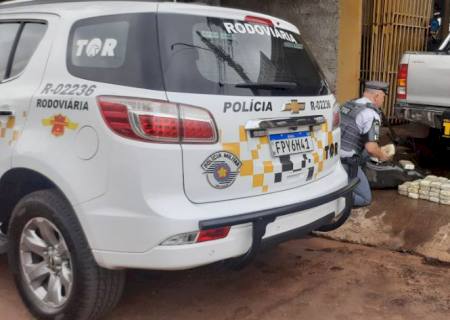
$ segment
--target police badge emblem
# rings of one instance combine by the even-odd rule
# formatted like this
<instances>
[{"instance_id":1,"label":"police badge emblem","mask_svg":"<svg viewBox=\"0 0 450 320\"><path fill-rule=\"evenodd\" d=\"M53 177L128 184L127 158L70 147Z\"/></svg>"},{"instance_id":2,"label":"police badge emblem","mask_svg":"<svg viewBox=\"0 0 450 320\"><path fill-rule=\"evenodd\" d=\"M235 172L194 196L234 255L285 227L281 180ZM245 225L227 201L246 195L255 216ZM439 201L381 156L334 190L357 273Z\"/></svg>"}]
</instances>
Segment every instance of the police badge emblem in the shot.
<instances>
[{"instance_id":1,"label":"police badge emblem","mask_svg":"<svg viewBox=\"0 0 450 320\"><path fill-rule=\"evenodd\" d=\"M217 189L224 189L230 187L235 181L241 167L242 163L238 157L231 153L226 151L220 151L211 155L203 162L201 166L205 173L209 184L213 187Z\"/></svg>"}]
</instances>

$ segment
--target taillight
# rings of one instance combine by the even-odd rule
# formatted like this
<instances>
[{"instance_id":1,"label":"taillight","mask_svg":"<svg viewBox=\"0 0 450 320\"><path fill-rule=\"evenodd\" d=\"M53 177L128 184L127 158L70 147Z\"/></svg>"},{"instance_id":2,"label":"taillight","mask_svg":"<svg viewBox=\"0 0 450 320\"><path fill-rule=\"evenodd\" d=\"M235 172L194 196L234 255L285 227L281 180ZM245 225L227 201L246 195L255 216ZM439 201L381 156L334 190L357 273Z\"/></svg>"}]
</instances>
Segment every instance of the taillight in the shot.
<instances>
[{"instance_id":1,"label":"taillight","mask_svg":"<svg viewBox=\"0 0 450 320\"><path fill-rule=\"evenodd\" d=\"M337 129L340 125L341 118L340 115L340 108L339 104L336 103L334 106L333 111L333 115L332 130L333 130Z\"/></svg>"},{"instance_id":2,"label":"taillight","mask_svg":"<svg viewBox=\"0 0 450 320\"><path fill-rule=\"evenodd\" d=\"M161 243L162 246L171 246L184 245L204 242L217 240L226 238L231 230L231 226L226 226L226 227L197 231L179 234L170 237L162 242Z\"/></svg>"},{"instance_id":3,"label":"taillight","mask_svg":"<svg viewBox=\"0 0 450 320\"><path fill-rule=\"evenodd\" d=\"M408 68L408 64L401 64L399 68L397 84L397 99L402 100L406 100L407 98L407 86Z\"/></svg>"},{"instance_id":4,"label":"taillight","mask_svg":"<svg viewBox=\"0 0 450 320\"><path fill-rule=\"evenodd\" d=\"M106 96L101 96L97 98L99 108L106 123L111 130L124 137L145 141L145 140L157 142L170 143L215 143L217 140L217 130L213 119L211 115L207 110L197 107L171 103L156 100L129 98Z\"/></svg>"},{"instance_id":5,"label":"taillight","mask_svg":"<svg viewBox=\"0 0 450 320\"><path fill-rule=\"evenodd\" d=\"M182 141L186 143L209 142L214 142L217 140L216 127L214 122L210 113L203 109L185 106L180 106L181 129Z\"/></svg>"},{"instance_id":6,"label":"taillight","mask_svg":"<svg viewBox=\"0 0 450 320\"><path fill-rule=\"evenodd\" d=\"M274 26L273 22L269 19L260 17L252 16L246 16L244 20L245 22L257 24L265 25L273 27Z\"/></svg>"},{"instance_id":7,"label":"taillight","mask_svg":"<svg viewBox=\"0 0 450 320\"><path fill-rule=\"evenodd\" d=\"M140 114L136 116L136 120L139 122L136 127L141 132L140 136L145 137L151 137L158 140L172 140L175 142L177 142L179 138L179 132L180 128L179 124L179 120L177 116L172 117L166 116ZM135 117L133 114L132 117Z\"/></svg>"},{"instance_id":8,"label":"taillight","mask_svg":"<svg viewBox=\"0 0 450 320\"><path fill-rule=\"evenodd\" d=\"M137 138L132 129L129 120L127 106L123 104L118 101L108 100L99 98L98 102L104 119L111 130L115 132L120 135L128 137Z\"/></svg>"},{"instance_id":9,"label":"taillight","mask_svg":"<svg viewBox=\"0 0 450 320\"><path fill-rule=\"evenodd\" d=\"M198 243L203 242L216 240L225 238L229 235L230 227L223 227L221 228L205 230L201 230L196 241Z\"/></svg>"}]
</instances>

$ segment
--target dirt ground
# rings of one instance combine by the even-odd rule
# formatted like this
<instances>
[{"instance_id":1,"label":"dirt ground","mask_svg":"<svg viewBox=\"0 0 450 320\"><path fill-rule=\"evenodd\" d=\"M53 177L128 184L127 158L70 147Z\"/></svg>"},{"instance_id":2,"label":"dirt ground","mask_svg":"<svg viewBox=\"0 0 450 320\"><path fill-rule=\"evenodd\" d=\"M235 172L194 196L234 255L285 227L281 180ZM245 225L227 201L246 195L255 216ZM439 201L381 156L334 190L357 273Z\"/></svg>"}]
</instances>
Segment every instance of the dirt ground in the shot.
<instances>
[{"instance_id":1,"label":"dirt ground","mask_svg":"<svg viewBox=\"0 0 450 320\"><path fill-rule=\"evenodd\" d=\"M252 265L241 271L229 271L219 264L189 271L171 272L157 272L129 271L125 294L118 308L106 320L142 320L146 319L169 320L181 319L186 320L209 319L225 320L240 319L278 319L324 319L328 320L367 319L409 319L449 319L450 309L450 275L449 266L427 262L421 257L358 245L317 238L310 238L286 243L262 253ZM0 259L0 319L32 320L17 294L3 255Z\"/></svg>"},{"instance_id":2,"label":"dirt ground","mask_svg":"<svg viewBox=\"0 0 450 320\"><path fill-rule=\"evenodd\" d=\"M325 237L329 237L334 240L366 245L398 251L406 251L450 263L450 206L435 203L424 200L417 200L398 195L395 190L375 190L373 194L373 203L368 207L353 210L350 219L340 228L333 232L324 234Z\"/></svg>"}]
</instances>

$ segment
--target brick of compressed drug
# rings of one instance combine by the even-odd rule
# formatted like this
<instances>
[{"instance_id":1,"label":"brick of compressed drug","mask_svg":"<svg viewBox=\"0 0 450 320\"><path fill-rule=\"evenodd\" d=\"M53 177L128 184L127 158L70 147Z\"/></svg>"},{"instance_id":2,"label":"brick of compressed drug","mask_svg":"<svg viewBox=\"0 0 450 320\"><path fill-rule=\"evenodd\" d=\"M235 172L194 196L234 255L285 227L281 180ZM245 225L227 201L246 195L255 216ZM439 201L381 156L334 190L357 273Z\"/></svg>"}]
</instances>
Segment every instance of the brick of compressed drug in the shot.
<instances>
[{"instance_id":1,"label":"brick of compressed drug","mask_svg":"<svg viewBox=\"0 0 450 320\"><path fill-rule=\"evenodd\" d=\"M424 180L426 179L422 180L420 183L420 187L422 187L420 188L427 187L429 188L431 184L431 181L429 180Z\"/></svg>"},{"instance_id":2,"label":"brick of compressed drug","mask_svg":"<svg viewBox=\"0 0 450 320\"><path fill-rule=\"evenodd\" d=\"M446 178L444 177L440 177L436 180L439 182L441 182L441 184L447 183L450 181Z\"/></svg>"},{"instance_id":3,"label":"brick of compressed drug","mask_svg":"<svg viewBox=\"0 0 450 320\"><path fill-rule=\"evenodd\" d=\"M415 168L415 167L414 163L408 160L400 160L399 163L402 168L406 170L414 170Z\"/></svg>"},{"instance_id":4,"label":"brick of compressed drug","mask_svg":"<svg viewBox=\"0 0 450 320\"><path fill-rule=\"evenodd\" d=\"M398 190L398 193L403 196L408 196L408 192L406 191Z\"/></svg>"},{"instance_id":5,"label":"brick of compressed drug","mask_svg":"<svg viewBox=\"0 0 450 320\"><path fill-rule=\"evenodd\" d=\"M409 193L417 193L418 195L419 191L419 188L411 187L409 187L408 190Z\"/></svg>"},{"instance_id":6,"label":"brick of compressed drug","mask_svg":"<svg viewBox=\"0 0 450 320\"><path fill-rule=\"evenodd\" d=\"M440 191L442 184L442 183L438 181L432 181L430 187L431 185L431 188L439 189Z\"/></svg>"},{"instance_id":7,"label":"brick of compressed drug","mask_svg":"<svg viewBox=\"0 0 450 320\"><path fill-rule=\"evenodd\" d=\"M446 183L441 185L441 190L448 191L450 191L450 183Z\"/></svg>"},{"instance_id":8,"label":"brick of compressed drug","mask_svg":"<svg viewBox=\"0 0 450 320\"><path fill-rule=\"evenodd\" d=\"M430 199L429 195L425 195L419 194L419 199L428 200Z\"/></svg>"},{"instance_id":9,"label":"brick of compressed drug","mask_svg":"<svg viewBox=\"0 0 450 320\"><path fill-rule=\"evenodd\" d=\"M394 144L387 144L389 145L385 145L380 148L390 157L393 157L395 155L396 151Z\"/></svg>"},{"instance_id":10,"label":"brick of compressed drug","mask_svg":"<svg viewBox=\"0 0 450 320\"><path fill-rule=\"evenodd\" d=\"M438 177L434 175L433 175L429 175L425 177L425 180L431 180L429 181L436 180Z\"/></svg>"},{"instance_id":11,"label":"brick of compressed drug","mask_svg":"<svg viewBox=\"0 0 450 320\"><path fill-rule=\"evenodd\" d=\"M419 199L419 194L417 193L410 193L409 191L408 196L410 198L415 199Z\"/></svg>"},{"instance_id":12,"label":"brick of compressed drug","mask_svg":"<svg viewBox=\"0 0 450 320\"><path fill-rule=\"evenodd\" d=\"M420 184L422 180L420 179L421 180L416 180L411 182L410 185L412 187L420 187Z\"/></svg>"},{"instance_id":13,"label":"brick of compressed drug","mask_svg":"<svg viewBox=\"0 0 450 320\"><path fill-rule=\"evenodd\" d=\"M419 191L419 195L429 196L429 190L424 190L420 189Z\"/></svg>"},{"instance_id":14,"label":"brick of compressed drug","mask_svg":"<svg viewBox=\"0 0 450 320\"><path fill-rule=\"evenodd\" d=\"M440 196L443 197L450 197L450 191L442 190L440 192Z\"/></svg>"},{"instance_id":15,"label":"brick of compressed drug","mask_svg":"<svg viewBox=\"0 0 450 320\"><path fill-rule=\"evenodd\" d=\"M439 197L431 197L431 195L429 201L437 203L440 203L440 201Z\"/></svg>"},{"instance_id":16,"label":"brick of compressed drug","mask_svg":"<svg viewBox=\"0 0 450 320\"><path fill-rule=\"evenodd\" d=\"M440 193L438 192L430 192L429 194L430 198L432 197L436 198L440 198Z\"/></svg>"},{"instance_id":17,"label":"brick of compressed drug","mask_svg":"<svg viewBox=\"0 0 450 320\"><path fill-rule=\"evenodd\" d=\"M428 192L433 193L440 193L441 191L441 189L437 188L430 188L430 191Z\"/></svg>"},{"instance_id":18,"label":"brick of compressed drug","mask_svg":"<svg viewBox=\"0 0 450 320\"><path fill-rule=\"evenodd\" d=\"M450 199L448 200L442 200L441 198L440 202L441 204L446 205L450 205Z\"/></svg>"}]
</instances>

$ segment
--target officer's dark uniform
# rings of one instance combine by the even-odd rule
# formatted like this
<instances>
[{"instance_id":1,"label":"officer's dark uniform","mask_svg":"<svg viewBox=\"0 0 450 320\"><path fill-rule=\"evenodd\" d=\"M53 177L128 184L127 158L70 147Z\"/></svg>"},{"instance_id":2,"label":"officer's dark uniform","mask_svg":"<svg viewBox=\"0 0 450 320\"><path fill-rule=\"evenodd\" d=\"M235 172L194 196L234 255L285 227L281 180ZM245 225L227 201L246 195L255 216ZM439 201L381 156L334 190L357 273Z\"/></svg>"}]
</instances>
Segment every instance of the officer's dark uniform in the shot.
<instances>
[{"instance_id":1,"label":"officer's dark uniform","mask_svg":"<svg viewBox=\"0 0 450 320\"><path fill-rule=\"evenodd\" d=\"M381 111L366 98L350 101L344 104L341 110L341 155L342 161L348 173L350 173L351 165L354 161L358 161L357 175L361 182L355 190L353 199L355 206L365 206L370 204L372 197L370 187L367 178L360 167L370 158L365 148L366 142L377 142L378 144L381 122ZM374 81L366 82L366 89L371 89L380 90L387 93L388 87L387 83Z\"/></svg>"}]
</instances>

